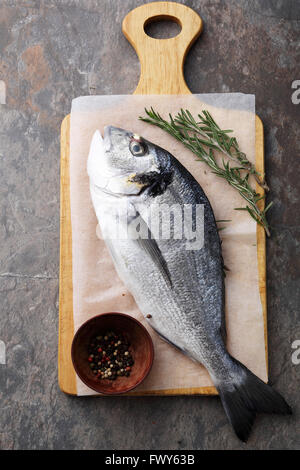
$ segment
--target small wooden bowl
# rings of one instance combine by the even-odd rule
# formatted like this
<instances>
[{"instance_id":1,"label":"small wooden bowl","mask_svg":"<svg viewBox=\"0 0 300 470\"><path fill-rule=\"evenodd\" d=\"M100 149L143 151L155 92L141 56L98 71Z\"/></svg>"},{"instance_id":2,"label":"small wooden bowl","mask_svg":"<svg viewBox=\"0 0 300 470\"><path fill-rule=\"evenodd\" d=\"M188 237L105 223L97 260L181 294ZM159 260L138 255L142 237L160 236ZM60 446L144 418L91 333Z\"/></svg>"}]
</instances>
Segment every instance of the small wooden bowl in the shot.
<instances>
[{"instance_id":1,"label":"small wooden bowl","mask_svg":"<svg viewBox=\"0 0 300 470\"><path fill-rule=\"evenodd\" d=\"M87 321L79 328L74 337L71 350L72 361L76 372L80 378L87 386L101 394L114 395L125 393L137 387L146 377L149 373L152 366L154 355L153 343L150 335L143 325L133 317L122 313L111 312L98 315ZM129 350L134 358L134 363L129 377L122 376L113 381L106 379L97 379L92 372L89 366L88 357L88 346L93 338L104 333L109 330L123 334L130 343Z\"/></svg>"}]
</instances>

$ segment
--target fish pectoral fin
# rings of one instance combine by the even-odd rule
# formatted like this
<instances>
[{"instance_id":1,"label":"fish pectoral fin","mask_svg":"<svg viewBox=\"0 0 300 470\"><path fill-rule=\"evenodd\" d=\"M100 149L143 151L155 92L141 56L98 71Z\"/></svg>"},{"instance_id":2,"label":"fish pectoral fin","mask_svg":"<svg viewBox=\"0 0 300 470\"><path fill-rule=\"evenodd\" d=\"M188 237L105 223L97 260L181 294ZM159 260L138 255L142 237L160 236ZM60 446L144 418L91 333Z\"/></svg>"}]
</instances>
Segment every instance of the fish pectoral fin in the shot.
<instances>
[{"instance_id":1,"label":"fish pectoral fin","mask_svg":"<svg viewBox=\"0 0 300 470\"><path fill-rule=\"evenodd\" d=\"M167 263L163 256L163 255L146 222L138 211L136 211L135 215L130 219L129 223L134 230L138 225L139 227L138 233L141 235L135 239L140 248L150 257L157 267L162 275L167 284L172 288L172 282L170 273L168 268Z\"/></svg>"},{"instance_id":2,"label":"fish pectoral fin","mask_svg":"<svg viewBox=\"0 0 300 470\"><path fill-rule=\"evenodd\" d=\"M150 238L149 239L137 238L137 242L143 251L147 253L148 255L153 261L160 271L163 277L170 287L172 287L172 282L169 270L168 269L167 263L162 254L155 240Z\"/></svg>"}]
</instances>

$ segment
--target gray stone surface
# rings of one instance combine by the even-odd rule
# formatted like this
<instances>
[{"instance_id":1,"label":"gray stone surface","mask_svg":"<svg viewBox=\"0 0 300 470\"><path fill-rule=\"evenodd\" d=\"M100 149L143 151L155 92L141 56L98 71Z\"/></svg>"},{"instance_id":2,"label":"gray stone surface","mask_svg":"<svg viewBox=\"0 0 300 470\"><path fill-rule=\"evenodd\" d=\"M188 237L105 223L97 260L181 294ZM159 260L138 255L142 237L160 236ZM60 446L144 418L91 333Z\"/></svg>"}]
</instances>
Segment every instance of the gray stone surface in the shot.
<instances>
[{"instance_id":1,"label":"gray stone surface","mask_svg":"<svg viewBox=\"0 0 300 470\"><path fill-rule=\"evenodd\" d=\"M292 80L300 79L299 60L300 7L298 1L265 0L187 1L182 2L198 11L205 23L204 32L189 54L185 69L187 82L193 92L241 91L255 93L257 98L257 111L265 125L267 174L275 204L269 216L273 232L268 244L268 316L271 383L285 395L295 412L293 417L259 416L247 446L238 442L228 424L218 399L206 397L135 398L70 398L59 391L57 383L57 364L59 241L59 136L61 119L69 112L72 98L86 94L116 94L133 92L139 77L139 64L135 53L121 33L121 22L126 13L144 2L137 0L1 0L0 5L0 79L7 83L6 105L0 105L1 243L0 278L1 311L0 322L0 339L6 343L7 365L0 365L0 448L5 449L164 449L299 449L299 389L300 367L291 363L292 341L300 339L299 238L300 232L299 209L299 105L292 105Z\"/></svg>"}]
</instances>

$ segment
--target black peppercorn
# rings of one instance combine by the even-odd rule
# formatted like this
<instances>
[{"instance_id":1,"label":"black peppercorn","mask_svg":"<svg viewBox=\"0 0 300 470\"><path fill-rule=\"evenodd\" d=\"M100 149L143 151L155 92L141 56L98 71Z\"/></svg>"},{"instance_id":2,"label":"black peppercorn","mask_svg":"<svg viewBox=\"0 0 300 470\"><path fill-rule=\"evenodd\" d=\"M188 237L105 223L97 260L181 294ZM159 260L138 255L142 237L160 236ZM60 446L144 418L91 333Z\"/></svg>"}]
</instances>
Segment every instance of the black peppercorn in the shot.
<instances>
[{"instance_id":1,"label":"black peppercorn","mask_svg":"<svg viewBox=\"0 0 300 470\"><path fill-rule=\"evenodd\" d=\"M130 344L123 334L112 332L114 331L108 331L103 334L100 334L92 340L88 347L88 360L92 372L96 377L98 379L115 380L119 377L124 376L128 377L130 375L132 366L134 362L130 349Z\"/></svg>"}]
</instances>

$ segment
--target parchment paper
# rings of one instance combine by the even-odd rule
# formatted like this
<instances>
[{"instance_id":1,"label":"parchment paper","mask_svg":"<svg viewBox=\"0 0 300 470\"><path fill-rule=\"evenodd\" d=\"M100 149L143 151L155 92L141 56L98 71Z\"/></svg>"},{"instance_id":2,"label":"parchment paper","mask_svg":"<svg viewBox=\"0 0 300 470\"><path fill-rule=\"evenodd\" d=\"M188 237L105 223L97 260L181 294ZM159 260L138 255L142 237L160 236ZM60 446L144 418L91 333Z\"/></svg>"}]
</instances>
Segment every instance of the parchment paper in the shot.
<instances>
[{"instance_id":1,"label":"parchment paper","mask_svg":"<svg viewBox=\"0 0 300 470\"><path fill-rule=\"evenodd\" d=\"M77 98L72 102L70 145L70 179L73 269L73 308L75 331L88 319L99 313L117 311L135 316L149 331L154 341L155 359L151 373L136 391L148 391L211 386L212 382L204 367L193 362L161 339L147 324L131 296L117 276L112 261L103 241L96 235L97 221L91 202L86 165L91 139L96 128L103 132L104 125L112 125L130 130L168 150L188 169L201 185L210 200L217 220L230 219L229 223L219 224L227 228L220 232L225 265L230 269L226 277L226 319L229 351L262 379L266 381L267 377L262 309L259 292L256 239L256 224L245 211L235 211L234 208L245 206L244 200L227 183L211 173L205 165L196 160L194 155L162 130L138 120L139 115L144 115L144 108L152 106L167 118L169 112L174 114L182 107L188 109L195 115L204 109L209 110L219 125L225 129L233 129L241 148L251 161L255 163L255 102L254 95L228 94L169 96L90 96ZM78 395L96 394L77 378Z\"/></svg>"}]
</instances>

